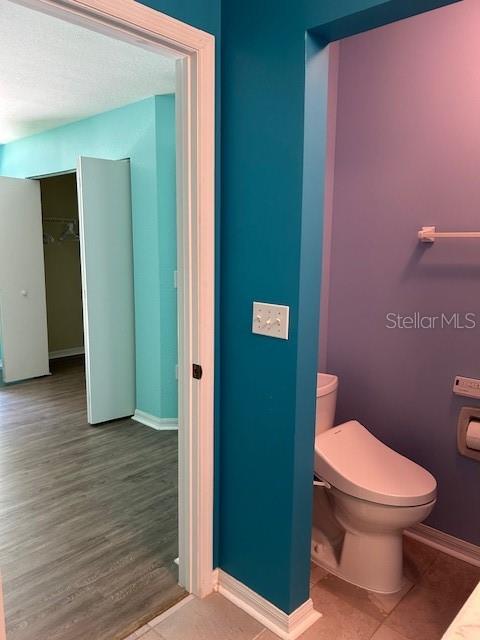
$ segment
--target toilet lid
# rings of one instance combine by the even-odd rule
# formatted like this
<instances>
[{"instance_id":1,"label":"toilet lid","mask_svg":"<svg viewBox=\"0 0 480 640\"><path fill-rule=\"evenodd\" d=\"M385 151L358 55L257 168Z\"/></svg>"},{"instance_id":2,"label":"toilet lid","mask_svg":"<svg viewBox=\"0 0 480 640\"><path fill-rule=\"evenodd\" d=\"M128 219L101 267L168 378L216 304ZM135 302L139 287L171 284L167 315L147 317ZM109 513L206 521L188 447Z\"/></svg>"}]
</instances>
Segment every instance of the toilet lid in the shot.
<instances>
[{"instance_id":1,"label":"toilet lid","mask_svg":"<svg viewBox=\"0 0 480 640\"><path fill-rule=\"evenodd\" d=\"M426 504L436 498L436 480L430 473L415 463L389 448L375 437L357 421L349 421L318 435L315 440L315 474L326 480L337 489L349 495L380 504L396 506L412 506Z\"/></svg>"}]
</instances>

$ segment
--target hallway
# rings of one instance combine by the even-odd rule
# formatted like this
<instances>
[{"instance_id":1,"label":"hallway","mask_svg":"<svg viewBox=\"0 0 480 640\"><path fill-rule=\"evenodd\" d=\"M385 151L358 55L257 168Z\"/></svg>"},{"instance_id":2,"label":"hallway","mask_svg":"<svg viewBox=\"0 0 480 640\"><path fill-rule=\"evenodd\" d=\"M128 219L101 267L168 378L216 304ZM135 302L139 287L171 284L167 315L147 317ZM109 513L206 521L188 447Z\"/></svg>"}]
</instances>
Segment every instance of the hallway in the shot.
<instances>
[{"instance_id":1,"label":"hallway","mask_svg":"<svg viewBox=\"0 0 480 640\"><path fill-rule=\"evenodd\" d=\"M174 560L178 553L177 510L177 433L172 431L156 431L128 419L93 427L87 424L83 358L51 361L53 375L0 388L0 565L3 579L8 639L13 640L111 640L124 637L183 597L186 592L177 584L178 570Z\"/></svg>"}]
</instances>

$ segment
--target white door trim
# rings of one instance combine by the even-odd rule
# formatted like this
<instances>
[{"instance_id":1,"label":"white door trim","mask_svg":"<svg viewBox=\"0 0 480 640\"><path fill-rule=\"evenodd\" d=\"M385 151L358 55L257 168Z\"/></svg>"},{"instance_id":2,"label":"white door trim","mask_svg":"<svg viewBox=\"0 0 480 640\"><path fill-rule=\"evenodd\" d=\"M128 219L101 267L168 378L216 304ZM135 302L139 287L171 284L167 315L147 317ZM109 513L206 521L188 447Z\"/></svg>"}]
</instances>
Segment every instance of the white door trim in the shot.
<instances>
[{"instance_id":1,"label":"white door trim","mask_svg":"<svg viewBox=\"0 0 480 640\"><path fill-rule=\"evenodd\" d=\"M11 0L25 6L178 59L177 116L178 143L177 168L179 268L178 279L179 325L179 535L180 583L189 591L202 598L212 591L213 547L213 447L214 339L214 170L215 40L213 36L131 0ZM201 363L203 370L202 381L192 379L192 363Z\"/></svg>"}]
</instances>

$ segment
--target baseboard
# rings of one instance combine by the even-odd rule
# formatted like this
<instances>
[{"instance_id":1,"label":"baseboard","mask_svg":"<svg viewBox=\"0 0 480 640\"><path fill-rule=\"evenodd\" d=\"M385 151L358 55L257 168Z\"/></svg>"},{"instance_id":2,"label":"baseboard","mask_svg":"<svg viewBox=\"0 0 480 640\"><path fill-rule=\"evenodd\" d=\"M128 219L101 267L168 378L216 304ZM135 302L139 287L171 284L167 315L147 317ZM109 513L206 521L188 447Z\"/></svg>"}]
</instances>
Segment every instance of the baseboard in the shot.
<instances>
[{"instance_id":1,"label":"baseboard","mask_svg":"<svg viewBox=\"0 0 480 640\"><path fill-rule=\"evenodd\" d=\"M159 431L164 430L178 430L178 419L163 418L159 418L151 414L141 411L137 409L132 417L132 419L147 426Z\"/></svg>"},{"instance_id":2,"label":"baseboard","mask_svg":"<svg viewBox=\"0 0 480 640\"><path fill-rule=\"evenodd\" d=\"M76 347L59 350L49 352L49 358L50 360L67 357L81 355L85 354L84 346L79 346L81 347Z\"/></svg>"},{"instance_id":3,"label":"baseboard","mask_svg":"<svg viewBox=\"0 0 480 640\"><path fill-rule=\"evenodd\" d=\"M212 590L216 592L220 591L219 590L219 569L217 568L212 571Z\"/></svg>"},{"instance_id":4,"label":"baseboard","mask_svg":"<svg viewBox=\"0 0 480 640\"><path fill-rule=\"evenodd\" d=\"M320 618L321 614L313 609L313 603L310 598L292 613L287 614L248 587L220 569L216 569L213 574L214 589L284 640L295 640Z\"/></svg>"},{"instance_id":5,"label":"baseboard","mask_svg":"<svg viewBox=\"0 0 480 640\"><path fill-rule=\"evenodd\" d=\"M471 543L462 540L424 524L418 524L405 531L405 535L418 540L423 543L440 551L476 566L480 567L480 547Z\"/></svg>"}]
</instances>

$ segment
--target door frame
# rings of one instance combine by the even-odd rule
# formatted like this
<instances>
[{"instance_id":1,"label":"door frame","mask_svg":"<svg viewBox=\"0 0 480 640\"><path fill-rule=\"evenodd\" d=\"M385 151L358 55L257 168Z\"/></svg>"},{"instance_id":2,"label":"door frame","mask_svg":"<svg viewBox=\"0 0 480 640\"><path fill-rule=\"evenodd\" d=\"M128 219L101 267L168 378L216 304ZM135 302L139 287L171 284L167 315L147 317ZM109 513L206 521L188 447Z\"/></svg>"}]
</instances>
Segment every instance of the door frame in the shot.
<instances>
[{"instance_id":1,"label":"door frame","mask_svg":"<svg viewBox=\"0 0 480 640\"><path fill-rule=\"evenodd\" d=\"M16 3L170 57L177 59L176 117L177 121L177 219L178 267L179 403L179 582L189 592L203 598L213 590L213 479L214 445L214 239L215 121L215 37L132 0L10 0ZM201 364L203 371L201 381L192 377L193 363Z\"/></svg>"}]
</instances>

